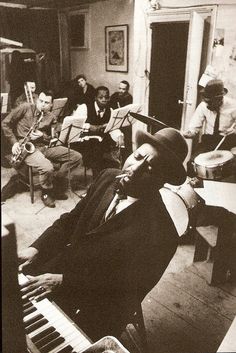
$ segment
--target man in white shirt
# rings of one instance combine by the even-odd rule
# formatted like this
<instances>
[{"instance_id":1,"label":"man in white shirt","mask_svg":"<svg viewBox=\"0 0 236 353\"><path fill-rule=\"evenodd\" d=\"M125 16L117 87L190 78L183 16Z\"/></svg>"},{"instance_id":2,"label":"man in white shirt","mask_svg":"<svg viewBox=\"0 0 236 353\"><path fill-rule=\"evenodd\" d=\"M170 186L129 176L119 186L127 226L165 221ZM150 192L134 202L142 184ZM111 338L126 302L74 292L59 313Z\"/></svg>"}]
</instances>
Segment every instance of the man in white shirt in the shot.
<instances>
[{"instance_id":1,"label":"man in white shirt","mask_svg":"<svg viewBox=\"0 0 236 353\"><path fill-rule=\"evenodd\" d=\"M223 137L226 136L225 141L221 144L220 149L225 149L229 150L236 145L236 102L235 100L225 96L228 91L221 80L210 80L204 89L203 96L204 100L200 103L195 111L190 123L188 131L183 133L184 137L189 138L194 138L198 133L202 133L201 142L197 146L191 160L193 160L198 154L214 150ZM191 161L188 166L190 167ZM192 172L190 169L190 175Z\"/></svg>"},{"instance_id":2,"label":"man in white shirt","mask_svg":"<svg viewBox=\"0 0 236 353\"><path fill-rule=\"evenodd\" d=\"M123 135L119 129L115 130L110 133L104 133L106 126L110 119L112 110L109 105L110 97L108 88L104 86L99 86L96 90L95 101L80 105L77 109L72 118L65 118L62 127L63 139L61 134L59 140L65 143L65 137L67 133L72 148L82 153L84 162L87 166L91 166L95 177L102 169L111 167L116 168L120 168L120 151L119 147L123 144ZM71 132L68 134L69 128L69 124L72 124Z\"/></svg>"}]
</instances>

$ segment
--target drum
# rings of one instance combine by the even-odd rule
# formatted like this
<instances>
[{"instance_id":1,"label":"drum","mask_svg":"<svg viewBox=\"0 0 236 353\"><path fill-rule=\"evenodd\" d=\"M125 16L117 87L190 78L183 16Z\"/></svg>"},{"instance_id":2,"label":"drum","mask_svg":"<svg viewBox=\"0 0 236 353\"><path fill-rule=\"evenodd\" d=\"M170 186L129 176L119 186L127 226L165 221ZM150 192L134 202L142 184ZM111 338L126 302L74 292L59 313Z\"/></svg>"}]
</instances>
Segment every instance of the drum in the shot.
<instances>
[{"instance_id":1,"label":"drum","mask_svg":"<svg viewBox=\"0 0 236 353\"><path fill-rule=\"evenodd\" d=\"M236 159L236 147L233 147L231 150L231 152L234 156Z\"/></svg>"},{"instance_id":2,"label":"drum","mask_svg":"<svg viewBox=\"0 0 236 353\"><path fill-rule=\"evenodd\" d=\"M180 236L184 235L190 226L189 222L190 218L190 211L200 202L200 198L197 194L189 184L184 184L174 191L168 187L164 187L159 190L163 201L169 214L172 219L177 231L178 235Z\"/></svg>"},{"instance_id":3,"label":"drum","mask_svg":"<svg viewBox=\"0 0 236 353\"><path fill-rule=\"evenodd\" d=\"M232 174L233 166L233 162L234 156L232 152L224 150L218 150L199 154L194 160L194 169L198 177L203 179L214 180L219 180Z\"/></svg>"}]
</instances>

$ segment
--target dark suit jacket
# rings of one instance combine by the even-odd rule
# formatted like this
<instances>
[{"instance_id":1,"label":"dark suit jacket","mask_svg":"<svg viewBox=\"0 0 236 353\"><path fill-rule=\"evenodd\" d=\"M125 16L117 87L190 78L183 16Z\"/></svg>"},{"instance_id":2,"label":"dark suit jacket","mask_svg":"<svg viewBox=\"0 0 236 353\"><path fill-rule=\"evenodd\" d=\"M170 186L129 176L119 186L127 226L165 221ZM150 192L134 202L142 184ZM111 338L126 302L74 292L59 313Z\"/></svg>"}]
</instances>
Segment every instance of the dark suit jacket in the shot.
<instances>
[{"instance_id":1,"label":"dark suit jacket","mask_svg":"<svg viewBox=\"0 0 236 353\"><path fill-rule=\"evenodd\" d=\"M81 308L85 302L87 306L94 306L105 317L114 322L119 317L120 322L125 322L135 310L135 304L143 298L159 280L176 250L178 237L174 226L158 192L154 195L152 200L139 200L107 221L103 222L104 215L115 193L117 185L116 175L120 174L120 170L112 169L107 169L100 174L90 188L85 199L81 200L71 212L63 215L31 245L38 249L44 256L43 262L45 262L44 271L56 273L63 273L63 283L59 290L63 294L69 297L73 295L73 301Z\"/></svg>"}]
</instances>

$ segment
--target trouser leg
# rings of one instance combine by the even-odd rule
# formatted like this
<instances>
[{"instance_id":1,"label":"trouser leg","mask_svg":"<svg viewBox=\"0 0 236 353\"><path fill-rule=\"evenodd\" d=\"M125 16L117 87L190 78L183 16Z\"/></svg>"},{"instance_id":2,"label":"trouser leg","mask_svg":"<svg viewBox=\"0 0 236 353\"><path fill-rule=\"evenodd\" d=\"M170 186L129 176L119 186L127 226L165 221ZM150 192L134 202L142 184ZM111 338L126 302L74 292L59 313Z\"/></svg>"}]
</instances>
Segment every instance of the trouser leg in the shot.
<instances>
[{"instance_id":1,"label":"trouser leg","mask_svg":"<svg viewBox=\"0 0 236 353\"><path fill-rule=\"evenodd\" d=\"M39 174L39 180L40 184L43 189L52 189L53 187L53 175L54 169L52 164L40 150L36 149L33 153L28 155L25 159L24 161L26 165L36 168Z\"/></svg>"},{"instance_id":2,"label":"trouser leg","mask_svg":"<svg viewBox=\"0 0 236 353\"><path fill-rule=\"evenodd\" d=\"M67 147L61 146L57 146L55 147L49 148L45 151L45 155L49 160L53 162L60 163L61 165L60 169L57 172L56 177L59 178L65 178L67 177L69 168L71 170L77 167L82 164L82 157L80 153L71 149L69 151Z\"/></svg>"}]
</instances>

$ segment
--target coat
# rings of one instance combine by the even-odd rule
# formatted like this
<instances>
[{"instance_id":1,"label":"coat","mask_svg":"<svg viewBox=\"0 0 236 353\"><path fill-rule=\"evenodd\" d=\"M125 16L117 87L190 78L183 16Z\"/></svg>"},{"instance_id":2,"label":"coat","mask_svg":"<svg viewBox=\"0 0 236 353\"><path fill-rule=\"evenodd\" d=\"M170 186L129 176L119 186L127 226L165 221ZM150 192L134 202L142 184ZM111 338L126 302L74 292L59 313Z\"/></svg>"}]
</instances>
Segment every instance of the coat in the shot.
<instances>
[{"instance_id":1,"label":"coat","mask_svg":"<svg viewBox=\"0 0 236 353\"><path fill-rule=\"evenodd\" d=\"M127 323L135 311L137 303L141 301L161 277L176 250L178 237L175 227L163 203L158 190L151 200L139 200L108 220L104 222L104 215L114 196L117 186L116 175L120 174L120 170L112 169L107 169L100 174L90 188L85 198L81 200L71 212L63 215L31 245L36 248L43 254L44 272L63 273L63 282L58 292L63 294L68 302L69 298L73 297L73 304L81 309L93 307L93 321L96 313L108 321L110 326Z\"/></svg>"}]
</instances>

